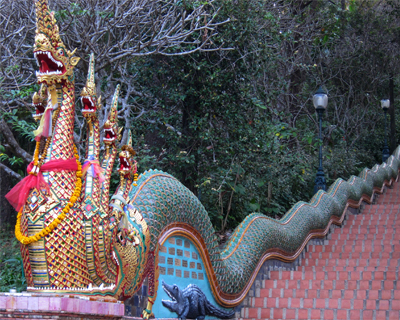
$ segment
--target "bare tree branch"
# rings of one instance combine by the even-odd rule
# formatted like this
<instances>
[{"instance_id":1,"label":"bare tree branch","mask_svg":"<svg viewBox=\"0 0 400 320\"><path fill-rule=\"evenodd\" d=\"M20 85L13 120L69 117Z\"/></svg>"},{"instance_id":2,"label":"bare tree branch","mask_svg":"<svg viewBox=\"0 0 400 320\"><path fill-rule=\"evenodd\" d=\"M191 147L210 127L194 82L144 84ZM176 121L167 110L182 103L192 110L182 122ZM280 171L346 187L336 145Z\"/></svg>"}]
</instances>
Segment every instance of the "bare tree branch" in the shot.
<instances>
[{"instance_id":1,"label":"bare tree branch","mask_svg":"<svg viewBox=\"0 0 400 320\"><path fill-rule=\"evenodd\" d=\"M7 124L3 119L0 120L0 125L2 129L2 134L7 142L10 150L12 153L23 159L24 163L29 164L32 160L32 156L23 149L20 146L16 140L12 132L9 128Z\"/></svg>"},{"instance_id":2,"label":"bare tree branch","mask_svg":"<svg viewBox=\"0 0 400 320\"><path fill-rule=\"evenodd\" d=\"M50 0L50 8L54 10L62 38L67 48L71 50L77 48L77 54L82 60L75 73L77 91L84 86L90 53L94 53L96 60L96 77L101 88L104 108L99 114L100 126L103 126L109 111L109 104L105 103L111 101L116 83L121 83L123 91L120 97L121 109L118 117L125 119L127 129L132 128L132 122L142 117L153 108L157 107L158 102L135 83L135 76L131 75L133 59L153 54L170 55L182 55L200 51L226 50L223 44L212 40L218 33L218 28L230 20L218 20L219 8L214 5L214 0L208 1L204 4L194 1L160 0L62 0L58 1ZM17 106L30 106L31 95L23 92L36 83L35 70L37 69L32 50L35 32L35 13L33 1L17 0L0 0L0 107L0 113L8 112ZM10 152L20 157L28 164L32 158L20 145L2 118L3 134ZM79 110L75 110L78 132L74 132L74 140L78 142L83 140L85 132L84 122ZM124 132L122 143L126 142L128 132ZM133 97L140 97L140 102L135 101Z\"/></svg>"},{"instance_id":3,"label":"bare tree branch","mask_svg":"<svg viewBox=\"0 0 400 320\"><path fill-rule=\"evenodd\" d=\"M0 162L0 168L4 170L7 174L16 179L20 181L24 177L22 177L17 173L9 168L7 166Z\"/></svg>"}]
</instances>

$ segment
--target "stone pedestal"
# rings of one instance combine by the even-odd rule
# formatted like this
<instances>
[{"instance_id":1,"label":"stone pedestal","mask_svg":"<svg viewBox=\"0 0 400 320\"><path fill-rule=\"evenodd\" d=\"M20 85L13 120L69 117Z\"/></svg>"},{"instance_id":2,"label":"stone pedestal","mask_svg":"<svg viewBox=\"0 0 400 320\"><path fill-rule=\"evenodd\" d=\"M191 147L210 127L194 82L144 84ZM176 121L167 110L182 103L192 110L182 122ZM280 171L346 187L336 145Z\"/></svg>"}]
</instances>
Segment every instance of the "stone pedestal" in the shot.
<instances>
[{"instance_id":1,"label":"stone pedestal","mask_svg":"<svg viewBox=\"0 0 400 320\"><path fill-rule=\"evenodd\" d=\"M0 319L8 318L13 319L62 319L66 320L85 319L122 319L124 315L124 304L117 300L104 297L89 297L66 294L50 294L28 293L0 293Z\"/></svg>"}]
</instances>

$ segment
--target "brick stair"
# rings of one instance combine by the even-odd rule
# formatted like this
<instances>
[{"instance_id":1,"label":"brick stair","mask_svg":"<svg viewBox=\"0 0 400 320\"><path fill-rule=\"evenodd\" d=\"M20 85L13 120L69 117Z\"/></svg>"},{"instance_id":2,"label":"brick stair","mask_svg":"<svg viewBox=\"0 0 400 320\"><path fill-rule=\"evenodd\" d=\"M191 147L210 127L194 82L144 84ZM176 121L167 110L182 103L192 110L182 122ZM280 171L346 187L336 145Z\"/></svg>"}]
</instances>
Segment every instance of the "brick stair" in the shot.
<instances>
[{"instance_id":1,"label":"brick stair","mask_svg":"<svg viewBox=\"0 0 400 320\"><path fill-rule=\"evenodd\" d=\"M377 204L371 205L366 205L360 214L348 214L342 226L333 228L332 232L323 240L321 245L311 244L307 245L299 266L290 271L282 270L268 271L266 275L267 280L261 280L259 286L255 291L254 297L249 297L245 307L241 309L241 319L395 319L400 320L400 285L396 285L399 278L400 254L400 212L400 183L395 183L392 189L386 189L386 192L378 197Z\"/></svg>"}]
</instances>

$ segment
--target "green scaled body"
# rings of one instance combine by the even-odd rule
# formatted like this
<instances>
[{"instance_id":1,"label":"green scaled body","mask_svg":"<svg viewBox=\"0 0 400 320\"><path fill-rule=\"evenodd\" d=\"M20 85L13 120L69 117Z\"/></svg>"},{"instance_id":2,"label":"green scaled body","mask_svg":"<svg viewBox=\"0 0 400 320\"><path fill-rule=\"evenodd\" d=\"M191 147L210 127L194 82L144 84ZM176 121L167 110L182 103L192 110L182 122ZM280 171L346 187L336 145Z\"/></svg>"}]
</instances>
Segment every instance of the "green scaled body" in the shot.
<instances>
[{"instance_id":1,"label":"green scaled body","mask_svg":"<svg viewBox=\"0 0 400 320\"><path fill-rule=\"evenodd\" d=\"M387 164L377 165L370 169L364 169L358 177L352 176L347 182L339 178L332 184L327 192L320 191L313 197L309 203L300 202L295 205L279 220L273 219L258 213L252 213L236 228L222 252L219 248L215 233L207 213L203 206L194 194L173 177L160 171L149 171L141 175L137 185L130 193L129 198L134 199L132 203L144 217L150 229L151 239L151 251L155 250L159 236L167 226L175 222L186 223L194 227L201 235L206 245L215 274L218 287L226 294L237 294L242 292L249 284L259 265L267 259L275 257L283 260L292 261L305 246L311 235L316 236L324 236L331 223L341 224L346 209L350 202L356 203L371 198L374 192L380 192L383 187L397 177L399 169L400 148L397 148L393 156L388 159ZM269 252L276 252L275 256L268 255Z\"/></svg>"}]
</instances>

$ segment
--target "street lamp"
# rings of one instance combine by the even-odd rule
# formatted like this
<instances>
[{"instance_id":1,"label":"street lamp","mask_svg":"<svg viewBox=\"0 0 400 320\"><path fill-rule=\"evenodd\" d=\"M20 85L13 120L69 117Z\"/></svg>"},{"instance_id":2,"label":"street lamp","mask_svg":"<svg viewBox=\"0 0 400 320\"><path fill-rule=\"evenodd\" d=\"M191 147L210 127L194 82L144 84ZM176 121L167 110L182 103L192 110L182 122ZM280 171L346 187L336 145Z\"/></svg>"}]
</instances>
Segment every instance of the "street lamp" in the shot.
<instances>
[{"instance_id":1,"label":"street lamp","mask_svg":"<svg viewBox=\"0 0 400 320\"><path fill-rule=\"evenodd\" d=\"M385 116L385 127L384 142L384 146L382 152L382 162L386 162L390 155L389 149L387 143L387 112L390 106L390 100L388 99L383 99L385 100L381 100L381 108L383 109Z\"/></svg>"},{"instance_id":2,"label":"street lamp","mask_svg":"<svg viewBox=\"0 0 400 320\"><path fill-rule=\"evenodd\" d=\"M320 141L319 152L319 165L315 180L314 193L318 193L318 190L322 190L326 191L326 181L322 165L322 116L327 106L328 102L328 97L325 91L320 87L315 93L313 97L313 103L316 110L318 114L319 120L319 137Z\"/></svg>"}]
</instances>

